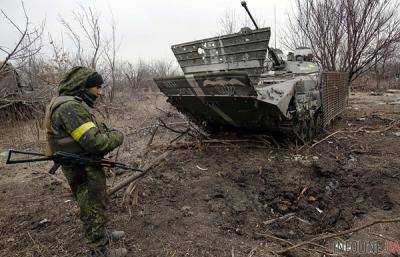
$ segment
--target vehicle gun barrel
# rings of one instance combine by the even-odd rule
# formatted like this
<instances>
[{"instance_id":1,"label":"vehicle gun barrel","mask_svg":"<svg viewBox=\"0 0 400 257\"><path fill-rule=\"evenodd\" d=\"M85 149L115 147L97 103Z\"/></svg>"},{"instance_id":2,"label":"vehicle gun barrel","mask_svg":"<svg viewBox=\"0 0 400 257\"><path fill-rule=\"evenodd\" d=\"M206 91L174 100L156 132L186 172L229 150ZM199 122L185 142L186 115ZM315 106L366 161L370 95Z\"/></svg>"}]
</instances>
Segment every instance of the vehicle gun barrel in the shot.
<instances>
[{"instance_id":1,"label":"vehicle gun barrel","mask_svg":"<svg viewBox=\"0 0 400 257\"><path fill-rule=\"evenodd\" d=\"M246 1L242 1L241 4L245 9L247 13L252 21L256 29L258 30L259 28L255 20L249 10L247 6L247 5Z\"/></svg>"},{"instance_id":2,"label":"vehicle gun barrel","mask_svg":"<svg viewBox=\"0 0 400 257\"><path fill-rule=\"evenodd\" d=\"M283 60L278 57L274 50L267 46L268 50L268 55L271 60L272 60L274 68L277 70L282 69L285 67L285 64ZM259 28L254 18L250 12L247 5L246 1L242 1L241 4L244 8L252 21L257 31Z\"/></svg>"}]
</instances>

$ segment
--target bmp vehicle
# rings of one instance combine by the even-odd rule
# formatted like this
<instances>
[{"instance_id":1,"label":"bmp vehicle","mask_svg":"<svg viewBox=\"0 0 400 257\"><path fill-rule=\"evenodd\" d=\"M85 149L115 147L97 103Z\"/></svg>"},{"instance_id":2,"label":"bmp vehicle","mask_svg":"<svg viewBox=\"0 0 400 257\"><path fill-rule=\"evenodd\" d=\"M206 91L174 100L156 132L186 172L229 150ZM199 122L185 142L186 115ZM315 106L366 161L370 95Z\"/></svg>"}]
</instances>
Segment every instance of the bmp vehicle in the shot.
<instances>
[{"instance_id":1,"label":"bmp vehicle","mask_svg":"<svg viewBox=\"0 0 400 257\"><path fill-rule=\"evenodd\" d=\"M311 50L307 48L298 48L284 59L281 51L268 47L271 34L271 28L259 28L255 22L247 7L246 2L241 3L251 18L256 29L243 28L237 33L204 39L171 46L173 52L185 76L154 79L158 87L168 98L168 101L191 120L211 133L228 130L264 133L275 131L292 134L304 141L311 138L343 111L346 105L348 96L348 83L347 74L335 72L322 72L315 61Z\"/></svg>"}]
</instances>

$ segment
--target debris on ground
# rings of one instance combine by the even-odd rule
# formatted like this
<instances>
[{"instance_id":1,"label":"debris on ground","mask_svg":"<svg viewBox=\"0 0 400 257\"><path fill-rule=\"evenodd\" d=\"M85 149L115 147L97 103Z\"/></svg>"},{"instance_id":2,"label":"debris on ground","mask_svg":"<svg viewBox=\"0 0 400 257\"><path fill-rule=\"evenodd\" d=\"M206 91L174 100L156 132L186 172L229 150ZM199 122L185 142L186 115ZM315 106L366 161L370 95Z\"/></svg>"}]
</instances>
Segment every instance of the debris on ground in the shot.
<instances>
[{"instance_id":1,"label":"debris on ground","mask_svg":"<svg viewBox=\"0 0 400 257\"><path fill-rule=\"evenodd\" d=\"M259 144L260 137L238 141L239 135L228 135L200 144L190 137L183 138L186 147L176 148L146 177L134 186L135 200L125 204L126 191L120 190L110 197L109 227L124 230L126 234L124 243L132 256L233 256L272 256L278 252L291 256L322 256L321 252L332 252L335 241L330 237L320 240L321 235L330 236L362 227L374 221L396 219L400 210L400 161L397 155L400 151L399 124L400 113L393 112L391 105L376 105L374 101L382 96L370 96L366 93L355 93L350 100L351 108L322 135L304 146L285 143ZM44 174L51 165L37 164L17 166L3 166L0 175L0 233L5 240L0 240L0 256L14 256L78 256L85 247L76 204L67 190L52 177ZM347 234L339 234L341 239L354 240L361 238L385 242L378 234L386 238L400 238L400 223L392 222L379 224ZM125 149L138 149L127 156L121 152L119 161L129 162L128 158L139 159L152 134L152 130L147 131L138 129L142 134L127 139ZM177 135L164 128L160 128L149 147L146 163L151 163L151 159L163 153L157 146L169 144ZM116 177L110 177L108 182L111 189L128 178L130 174L123 174ZM163 117L168 124L177 122L178 116ZM124 118L114 124L125 129ZM151 127L154 120L137 126ZM62 174L58 173L55 177L63 181ZM391 93L392 99L400 96L396 93ZM11 148L5 143L1 149Z\"/></svg>"}]
</instances>

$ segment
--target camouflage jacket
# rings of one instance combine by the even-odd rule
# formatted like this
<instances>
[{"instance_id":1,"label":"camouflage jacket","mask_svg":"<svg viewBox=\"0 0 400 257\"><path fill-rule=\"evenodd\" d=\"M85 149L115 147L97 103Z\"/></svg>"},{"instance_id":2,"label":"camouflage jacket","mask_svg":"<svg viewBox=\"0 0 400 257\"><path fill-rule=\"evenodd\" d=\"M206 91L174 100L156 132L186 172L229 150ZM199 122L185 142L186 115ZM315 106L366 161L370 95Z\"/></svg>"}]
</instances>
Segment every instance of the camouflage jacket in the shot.
<instances>
[{"instance_id":1,"label":"camouflage jacket","mask_svg":"<svg viewBox=\"0 0 400 257\"><path fill-rule=\"evenodd\" d=\"M86 104L79 97L73 96L60 96L53 99L49 105L46 112L45 124L47 129L47 138L49 145L49 149L48 154L52 154L56 151L63 151L77 153L86 153L94 155L104 155L110 152L114 149L122 144L123 136L120 132L109 128L104 123L99 121Z\"/></svg>"}]
</instances>

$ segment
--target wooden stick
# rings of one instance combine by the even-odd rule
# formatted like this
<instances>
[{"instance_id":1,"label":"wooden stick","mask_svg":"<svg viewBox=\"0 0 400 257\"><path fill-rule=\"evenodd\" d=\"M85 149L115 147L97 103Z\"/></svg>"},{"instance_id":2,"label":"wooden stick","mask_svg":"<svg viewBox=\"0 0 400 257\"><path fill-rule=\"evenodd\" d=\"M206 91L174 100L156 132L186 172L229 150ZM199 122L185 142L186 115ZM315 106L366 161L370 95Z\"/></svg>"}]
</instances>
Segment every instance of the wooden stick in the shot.
<instances>
[{"instance_id":1,"label":"wooden stick","mask_svg":"<svg viewBox=\"0 0 400 257\"><path fill-rule=\"evenodd\" d=\"M326 140L339 133L357 133L363 130L364 128L365 127L360 127L359 129L352 131L339 130L335 132L333 132L333 133L318 141L312 145L308 148L306 149L308 150L325 141ZM299 150L300 150L306 145L302 146Z\"/></svg>"},{"instance_id":2,"label":"wooden stick","mask_svg":"<svg viewBox=\"0 0 400 257\"><path fill-rule=\"evenodd\" d=\"M398 241L396 239L386 236L379 234L372 233L371 235L382 238L383 239L396 243L398 243Z\"/></svg>"},{"instance_id":3,"label":"wooden stick","mask_svg":"<svg viewBox=\"0 0 400 257\"><path fill-rule=\"evenodd\" d=\"M285 243L291 246L295 245L294 244L284 239L277 237L273 236L273 235L257 233L256 235L271 239L277 241ZM312 250L313 249L306 249L302 248L300 249L306 252L310 252L309 253L313 251L320 253L322 253L328 255L332 255L332 254L325 250L326 251L321 251L316 249ZM311 243L311 245L325 249L325 247L317 244Z\"/></svg>"},{"instance_id":4,"label":"wooden stick","mask_svg":"<svg viewBox=\"0 0 400 257\"><path fill-rule=\"evenodd\" d=\"M244 139L245 140L225 140L209 139L205 139L207 140L192 141L180 142L176 142L172 144L163 144L152 146L153 148L162 149L169 149L171 150L184 149L197 146L199 142L202 144L212 145L213 144L221 144L228 145L234 147L240 147L240 145L233 144L236 143L244 143L242 142L255 143L253 144L259 143L264 144L264 142ZM266 149L270 149L269 147Z\"/></svg>"},{"instance_id":5,"label":"wooden stick","mask_svg":"<svg viewBox=\"0 0 400 257\"><path fill-rule=\"evenodd\" d=\"M271 219L262 223L265 225L268 225L273 223L279 221L291 218L295 216L295 213L289 213L287 214L286 214L277 218Z\"/></svg>"},{"instance_id":6,"label":"wooden stick","mask_svg":"<svg viewBox=\"0 0 400 257\"><path fill-rule=\"evenodd\" d=\"M129 185L134 181L140 178L145 176L153 167L157 165L162 161L167 158L171 151L166 151L158 157L153 161L145 165L144 169L143 167L144 172L136 172L132 175L122 181L112 188L108 190L107 195L111 196L121 189L124 188Z\"/></svg>"},{"instance_id":7,"label":"wooden stick","mask_svg":"<svg viewBox=\"0 0 400 257\"><path fill-rule=\"evenodd\" d=\"M282 254L308 244L313 244L314 242L328 239L341 236L359 231L377 224L393 223L397 223L400 222L400 218L396 218L398 219L381 220L377 220L361 226L351 229L346 230L338 233L334 233L322 235L316 237L307 241L301 242L276 252L274 253L278 254Z\"/></svg>"},{"instance_id":8,"label":"wooden stick","mask_svg":"<svg viewBox=\"0 0 400 257\"><path fill-rule=\"evenodd\" d=\"M339 130L333 133L318 141L309 147L308 149L310 149L323 142L335 135L339 133L343 132L345 131Z\"/></svg>"},{"instance_id":9,"label":"wooden stick","mask_svg":"<svg viewBox=\"0 0 400 257\"><path fill-rule=\"evenodd\" d=\"M256 233L257 236L261 236L267 238L277 241L285 243L292 246L293 244L294 246L294 244L286 240L272 235L261 233Z\"/></svg>"},{"instance_id":10,"label":"wooden stick","mask_svg":"<svg viewBox=\"0 0 400 257\"><path fill-rule=\"evenodd\" d=\"M368 131L365 132L369 133L382 133L387 131L391 129L400 123L398 122L400 121L393 121L391 124L384 129L380 130Z\"/></svg>"},{"instance_id":11,"label":"wooden stick","mask_svg":"<svg viewBox=\"0 0 400 257\"><path fill-rule=\"evenodd\" d=\"M150 149L150 147L153 142L155 136L159 128L158 124L157 126L155 126L152 132L151 136L148 141L142 154L140 155L143 157L145 157L148 153Z\"/></svg>"}]
</instances>

